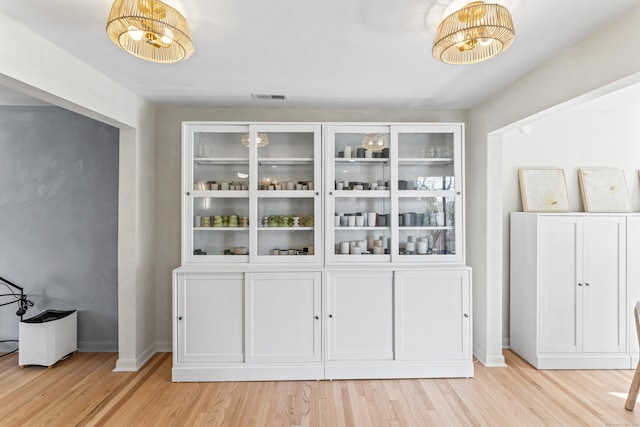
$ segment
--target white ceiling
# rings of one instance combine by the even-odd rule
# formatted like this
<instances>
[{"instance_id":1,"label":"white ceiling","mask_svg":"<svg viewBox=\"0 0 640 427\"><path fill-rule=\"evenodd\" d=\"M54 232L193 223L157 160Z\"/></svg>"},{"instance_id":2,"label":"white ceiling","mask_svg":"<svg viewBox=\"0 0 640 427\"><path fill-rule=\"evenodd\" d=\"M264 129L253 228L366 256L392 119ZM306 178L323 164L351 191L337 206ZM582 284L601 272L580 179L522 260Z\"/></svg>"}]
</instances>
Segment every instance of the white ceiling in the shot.
<instances>
[{"instance_id":1,"label":"white ceiling","mask_svg":"<svg viewBox=\"0 0 640 427\"><path fill-rule=\"evenodd\" d=\"M179 64L154 64L136 58L117 48L106 36L105 26L112 0L0 0L0 12L25 25L109 77L156 104L183 106L272 107L299 108L385 108L466 109L476 105L520 78L555 55L639 5L638 0L498 0L512 12L516 34L515 42L506 52L486 62L463 66L446 65L435 60L431 55L434 30L445 12L471 0L268 0L176 0L167 2L183 12L190 24L196 48L195 56ZM289 96L287 101L253 100L251 93L283 94Z\"/></svg>"}]
</instances>

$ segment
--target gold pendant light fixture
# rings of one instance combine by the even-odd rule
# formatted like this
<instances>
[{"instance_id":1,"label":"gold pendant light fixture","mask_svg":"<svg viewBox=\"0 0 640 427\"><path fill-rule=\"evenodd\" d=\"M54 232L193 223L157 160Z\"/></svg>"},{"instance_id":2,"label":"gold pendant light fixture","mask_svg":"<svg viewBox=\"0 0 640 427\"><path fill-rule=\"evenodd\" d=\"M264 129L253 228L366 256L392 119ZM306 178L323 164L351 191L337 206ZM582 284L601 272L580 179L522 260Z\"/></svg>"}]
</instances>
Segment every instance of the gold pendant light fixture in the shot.
<instances>
[{"instance_id":1,"label":"gold pendant light fixture","mask_svg":"<svg viewBox=\"0 0 640 427\"><path fill-rule=\"evenodd\" d=\"M107 34L114 43L127 52L139 58L153 62L162 63L171 63L188 59L194 52L194 46L188 24L183 15L172 7L159 0L115 0L111 8L106 28Z\"/></svg>"},{"instance_id":2,"label":"gold pendant light fixture","mask_svg":"<svg viewBox=\"0 0 640 427\"><path fill-rule=\"evenodd\" d=\"M481 1L474 1L446 17L439 25L434 40L432 51L433 56L440 61L451 64L469 64L484 61L507 49L514 40L515 33L511 16L509 12L504 6L497 4L488 4Z\"/></svg>"}]
</instances>

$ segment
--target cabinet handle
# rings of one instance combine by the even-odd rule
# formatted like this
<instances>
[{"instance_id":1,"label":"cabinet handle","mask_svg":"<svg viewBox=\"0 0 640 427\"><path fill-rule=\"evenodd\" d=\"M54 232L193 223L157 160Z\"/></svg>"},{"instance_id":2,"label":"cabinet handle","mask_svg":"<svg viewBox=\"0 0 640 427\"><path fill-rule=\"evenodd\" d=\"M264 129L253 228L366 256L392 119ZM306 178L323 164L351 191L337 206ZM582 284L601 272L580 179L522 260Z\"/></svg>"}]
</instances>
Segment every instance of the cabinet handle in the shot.
<instances>
[{"instance_id":1,"label":"cabinet handle","mask_svg":"<svg viewBox=\"0 0 640 427\"><path fill-rule=\"evenodd\" d=\"M578 283L578 286L583 286L583 284L582 283Z\"/></svg>"},{"instance_id":2,"label":"cabinet handle","mask_svg":"<svg viewBox=\"0 0 640 427\"><path fill-rule=\"evenodd\" d=\"M183 318L184 317L180 316L179 315L178 320L182 320Z\"/></svg>"},{"instance_id":3,"label":"cabinet handle","mask_svg":"<svg viewBox=\"0 0 640 427\"><path fill-rule=\"evenodd\" d=\"M465 318L468 318L469 316L466 312L464 315Z\"/></svg>"},{"instance_id":4,"label":"cabinet handle","mask_svg":"<svg viewBox=\"0 0 640 427\"><path fill-rule=\"evenodd\" d=\"M459 191L455 193L458 195L461 195L461 192Z\"/></svg>"},{"instance_id":5,"label":"cabinet handle","mask_svg":"<svg viewBox=\"0 0 640 427\"><path fill-rule=\"evenodd\" d=\"M590 286L590 283L585 283L585 286Z\"/></svg>"},{"instance_id":6,"label":"cabinet handle","mask_svg":"<svg viewBox=\"0 0 640 427\"><path fill-rule=\"evenodd\" d=\"M319 196L319 192L315 192L315 195L318 196Z\"/></svg>"},{"instance_id":7,"label":"cabinet handle","mask_svg":"<svg viewBox=\"0 0 640 427\"><path fill-rule=\"evenodd\" d=\"M328 315L329 318L333 318L333 315L331 314Z\"/></svg>"},{"instance_id":8,"label":"cabinet handle","mask_svg":"<svg viewBox=\"0 0 640 427\"><path fill-rule=\"evenodd\" d=\"M190 192L186 192L186 195L189 196L190 194Z\"/></svg>"},{"instance_id":9,"label":"cabinet handle","mask_svg":"<svg viewBox=\"0 0 640 427\"><path fill-rule=\"evenodd\" d=\"M333 195L333 192L331 191L330 190L329 195Z\"/></svg>"},{"instance_id":10,"label":"cabinet handle","mask_svg":"<svg viewBox=\"0 0 640 427\"><path fill-rule=\"evenodd\" d=\"M315 315L317 316L314 316L316 320L319 320L319 316Z\"/></svg>"}]
</instances>

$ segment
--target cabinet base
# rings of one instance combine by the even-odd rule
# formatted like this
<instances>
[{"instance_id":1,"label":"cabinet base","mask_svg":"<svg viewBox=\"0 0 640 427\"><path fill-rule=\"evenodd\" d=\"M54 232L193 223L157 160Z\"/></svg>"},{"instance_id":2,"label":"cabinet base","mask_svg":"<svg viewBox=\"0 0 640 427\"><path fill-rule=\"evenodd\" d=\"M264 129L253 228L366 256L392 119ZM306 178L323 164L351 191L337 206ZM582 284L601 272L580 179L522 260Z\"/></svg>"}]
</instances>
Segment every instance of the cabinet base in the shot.
<instances>
[{"instance_id":1,"label":"cabinet base","mask_svg":"<svg viewBox=\"0 0 640 427\"><path fill-rule=\"evenodd\" d=\"M389 379L412 378L470 378L474 376L474 367L471 361L460 362L422 363L379 363L362 364L358 363L340 364L333 364L325 366L249 366L245 365L229 366L173 366L172 371L172 382L213 382L236 381L271 381L357 379Z\"/></svg>"},{"instance_id":2,"label":"cabinet base","mask_svg":"<svg viewBox=\"0 0 640 427\"><path fill-rule=\"evenodd\" d=\"M524 359L537 369L547 369L551 370L556 369L560 370L575 369L634 369L635 365L632 364L632 360L629 355L611 356L560 356L556 355L550 356L546 356Z\"/></svg>"},{"instance_id":3,"label":"cabinet base","mask_svg":"<svg viewBox=\"0 0 640 427\"><path fill-rule=\"evenodd\" d=\"M249 366L242 364L243 365L231 366L227 365L223 366L174 366L172 369L172 382L214 382L237 381L277 381L300 380L319 380L324 379L324 368L322 365L292 366Z\"/></svg>"},{"instance_id":4,"label":"cabinet base","mask_svg":"<svg viewBox=\"0 0 640 427\"><path fill-rule=\"evenodd\" d=\"M448 361L444 362L432 362L428 363L412 362L370 363L372 364L346 363L341 364L335 363L327 364L325 368L325 379L389 379L412 378L453 378L457 377L470 378L474 376L474 367L472 361L465 361L455 362Z\"/></svg>"}]
</instances>

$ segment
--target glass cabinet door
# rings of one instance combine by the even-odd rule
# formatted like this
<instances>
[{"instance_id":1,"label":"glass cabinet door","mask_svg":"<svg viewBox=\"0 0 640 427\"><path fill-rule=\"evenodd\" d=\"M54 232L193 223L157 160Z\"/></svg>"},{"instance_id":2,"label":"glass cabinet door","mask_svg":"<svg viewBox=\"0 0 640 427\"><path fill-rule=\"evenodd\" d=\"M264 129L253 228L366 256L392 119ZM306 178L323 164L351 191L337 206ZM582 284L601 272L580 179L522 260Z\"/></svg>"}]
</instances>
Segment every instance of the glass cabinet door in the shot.
<instances>
[{"instance_id":1,"label":"glass cabinet door","mask_svg":"<svg viewBox=\"0 0 640 427\"><path fill-rule=\"evenodd\" d=\"M248 126L215 126L192 124L183 126L183 150L185 157L183 172L183 231L183 262L203 263L221 261L236 263L249 261L249 217L250 213L249 184L249 152L241 142L242 138L249 130Z\"/></svg>"},{"instance_id":2,"label":"glass cabinet door","mask_svg":"<svg viewBox=\"0 0 640 427\"><path fill-rule=\"evenodd\" d=\"M427 259L431 261L462 261L462 233L457 226L462 214L461 197L461 164L460 160L462 144L461 130L455 125L432 125L428 127L397 126L392 129L392 155L397 168L393 178L397 185L397 236L394 229L394 239L393 255L394 261L407 262L421 262Z\"/></svg>"},{"instance_id":3,"label":"glass cabinet door","mask_svg":"<svg viewBox=\"0 0 640 427\"><path fill-rule=\"evenodd\" d=\"M257 138L256 154L257 162L255 169L256 199L255 210L252 216L256 218L256 227L252 229L255 234L252 240L256 242L256 249L252 255L252 260L258 262L308 263L321 261L321 171L321 126L314 124L301 124L273 125L263 124L252 127L251 138Z\"/></svg>"},{"instance_id":4,"label":"glass cabinet door","mask_svg":"<svg viewBox=\"0 0 640 427\"><path fill-rule=\"evenodd\" d=\"M395 220L392 215L391 200L391 175L389 141L389 126L328 126L327 133L326 172L327 198L325 215L326 221L326 255L328 261L340 263L381 262L389 262L391 258L391 228Z\"/></svg>"}]
</instances>

